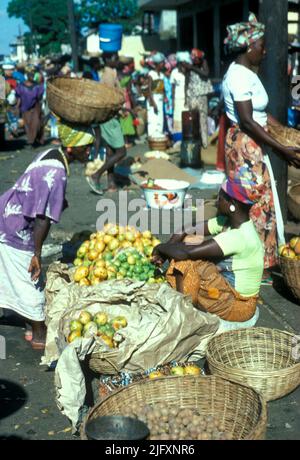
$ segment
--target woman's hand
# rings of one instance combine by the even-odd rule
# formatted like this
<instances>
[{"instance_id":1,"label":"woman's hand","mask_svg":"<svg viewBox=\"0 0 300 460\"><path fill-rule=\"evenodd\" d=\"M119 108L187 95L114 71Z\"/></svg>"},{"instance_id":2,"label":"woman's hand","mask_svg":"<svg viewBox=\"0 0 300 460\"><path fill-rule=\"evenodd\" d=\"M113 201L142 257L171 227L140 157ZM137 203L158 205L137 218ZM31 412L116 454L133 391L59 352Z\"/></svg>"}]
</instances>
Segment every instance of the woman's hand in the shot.
<instances>
[{"instance_id":1,"label":"woman's hand","mask_svg":"<svg viewBox=\"0 0 300 460\"><path fill-rule=\"evenodd\" d=\"M31 260L30 267L29 265L28 273L31 273L31 278L34 282L38 280L41 274L42 269L41 264L41 258L37 256L33 256Z\"/></svg>"},{"instance_id":2,"label":"woman's hand","mask_svg":"<svg viewBox=\"0 0 300 460\"><path fill-rule=\"evenodd\" d=\"M152 255L152 257L151 261L154 265L161 266L163 265L166 259L162 256L159 250L159 246L161 246L162 245L158 245L158 246L154 248Z\"/></svg>"},{"instance_id":3,"label":"woman's hand","mask_svg":"<svg viewBox=\"0 0 300 460\"><path fill-rule=\"evenodd\" d=\"M285 156L284 157L289 164L289 165L293 166L298 169L300 169L300 148L288 147L283 147L283 148L280 153L281 153Z\"/></svg>"}]
</instances>

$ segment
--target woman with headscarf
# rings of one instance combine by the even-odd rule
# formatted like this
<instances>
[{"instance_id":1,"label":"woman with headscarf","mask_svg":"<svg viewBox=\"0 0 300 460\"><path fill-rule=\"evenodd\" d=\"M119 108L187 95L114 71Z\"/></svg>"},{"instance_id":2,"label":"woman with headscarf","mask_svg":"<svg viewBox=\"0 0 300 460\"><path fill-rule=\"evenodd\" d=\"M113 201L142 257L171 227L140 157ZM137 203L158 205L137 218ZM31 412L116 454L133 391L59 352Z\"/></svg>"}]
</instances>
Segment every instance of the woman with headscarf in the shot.
<instances>
[{"instance_id":1,"label":"woman with headscarf","mask_svg":"<svg viewBox=\"0 0 300 460\"><path fill-rule=\"evenodd\" d=\"M43 244L47 237L52 223L58 223L63 211L67 206L65 198L69 163L75 160L86 162L88 158L90 147L95 138L87 128L60 124L58 132L63 146L59 149L54 147L39 154L17 181L13 187L0 196L0 308L12 310L23 317L27 323L31 324L32 334L27 330L26 338L34 349L40 350L44 349L46 329L44 324L45 316L44 310L45 304L44 289L41 274L42 270L41 261Z\"/></svg>"},{"instance_id":2,"label":"woman with headscarf","mask_svg":"<svg viewBox=\"0 0 300 460\"><path fill-rule=\"evenodd\" d=\"M147 104L148 124L148 136L152 138L158 138L163 136L164 130L164 97L165 93L164 86L164 73L163 73L165 62L165 56L161 53L158 52L151 57L155 69L151 70L148 75L149 83L149 92Z\"/></svg>"},{"instance_id":3,"label":"woman with headscarf","mask_svg":"<svg viewBox=\"0 0 300 460\"><path fill-rule=\"evenodd\" d=\"M42 107L41 103L44 92L44 85L35 83L33 71L32 72L27 73L27 80L23 83L17 86L16 90L16 94L18 101L18 107L20 110L24 123L28 141L28 144L33 145L36 143L42 145L44 144L44 132L42 120Z\"/></svg>"},{"instance_id":4,"label":"woman with headscarf","mask_svg":"<svg viewBox=\"0 0 300 460\"><path fill-rule=\"evenodd\" d=\"M243 184L238 180L227 180L219 193L218 212L217 217L199 225L195 228L203 235L212 237L201 244L197 243L186 242L186 233L173 236L169 243L160 245L155 248L153 255L154 263L160 264L168 258L172 261L167 274L169 284L183 294L191 296L194 306L199 309L217 315L225 321L240 323L257 320L257 306L264 264L264 249L253 223L249 216L250 210L253 203L249 197L252 185L251 181Z\"/></svg>"},{"instance_id":5,"label":"woman with headscarf","mask_svg":"<svg viewBox=\"0 0 300 460\"><path fill-rule=\"evenodd\" d=\"M225 41L229 52L233 52L236 56L223 80L223 91L227 115L231 123L231 127L227 133L225 153L226 157L226 171L230 180L239 177L241 182L250 180L254 183L250 192L255 203L250 214L263 243L265 248L265 269L271 268L277 264L277 232L279 243L284 243L284 226L275 182L269 157L263 153L263 144L268 145L281 155L288 163L300 167L300 161L296 149L283 146L268 134L268 124L279 124L267 111L269 100L265 89L257 74L252 70L258 68L266 54L264 38L265 32L265 26L257 21L256 16L250 13L249 22L235 24L228 27L228 36Z\"/></svg>"},{"instance_id":6,"label":"woman with headscarf","mask_svg":"<svg viewBox=\"0 0 300 460\"><path fill-rule=\"evenodd\" d=\"M186 64L192 64L191 57L189 52L178 52L176 55L177 67L172 71L171 78L171 82L173 89L173 114L174 119L173 126L173 133L182 133L182 112L186 110L187 108L186 77L187 73Z\"/></svg>"},{"instance_id":7,"label":"woman with headscarf","mask_svg":"<svg viewBox=\"0 0 300 460\"><path fill-rule=\"evenodd\" d=\"M189 110L195 110L199 112L200 126L202 145L206 149L208 145L208 94L213 93L213 86L208 78L209 74L209 67L204 52L197 49L193 49L191 54L192 64L186 64L185 66L188 72L187 75L187 103Z\"/></svg>"}]
</instances>

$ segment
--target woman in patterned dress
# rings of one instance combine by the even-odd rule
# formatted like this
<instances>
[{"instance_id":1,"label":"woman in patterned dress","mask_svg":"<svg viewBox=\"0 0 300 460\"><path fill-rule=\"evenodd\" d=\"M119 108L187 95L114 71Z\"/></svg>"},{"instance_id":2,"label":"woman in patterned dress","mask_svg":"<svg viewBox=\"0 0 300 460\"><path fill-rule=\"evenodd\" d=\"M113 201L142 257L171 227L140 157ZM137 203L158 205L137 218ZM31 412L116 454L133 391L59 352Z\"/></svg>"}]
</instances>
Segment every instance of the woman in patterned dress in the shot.
<instances>
[{"instance_id":1,"label":"woman in patterned dress","mask_svg":"<svg viewBox=\"0 0 300 460\"><path fill-rule=\"evenodd\" d=\"M67 206L65 196L69 169L68 164L75 160L82 162L87 161L94 138L90 131L84 128L77 128L67 125L59 125L59 133L63 148L52 148L42 153L33 161L11 189L0 196L0 308L12 310L23 317L32 327L32 349L44 350L46 330L44 322L45 318L44 309L45 302L43 286L41 275L42 269L41 265L42 247L50 229L52 223L58 223L63 211Z\"/></svg>"},{"instance_id":2,"label":"woman in patterned dress","mask_svg":"<svg viewBox=\"0 0 300 460\"><path fill-rule=\"evenodd\" d=\"M274 267L277 263L278 244L284 243L284 227L277 190L269 157L263 153L263 144L270 146L290 164L300 168L300 161L297 155L297 149L285 147L279 143L268 134L268 125L280 124L266 111L269 101L268 96L258 76L253 70L258 68L266 54L264 42L265 26L258 22L254 15L250 13L249 22L235 24L228 27L228 36L225 41L229 51L236 55L236 56L223 80L223 91L227 116L231 122L231 126L227 134L225 151L226 159L226 170L228 178L238 180L242 184L251 182L255 185L248 188L249 197L255 202L250 214L265 248L265 270Z\"/></svg>"}]
</instances>

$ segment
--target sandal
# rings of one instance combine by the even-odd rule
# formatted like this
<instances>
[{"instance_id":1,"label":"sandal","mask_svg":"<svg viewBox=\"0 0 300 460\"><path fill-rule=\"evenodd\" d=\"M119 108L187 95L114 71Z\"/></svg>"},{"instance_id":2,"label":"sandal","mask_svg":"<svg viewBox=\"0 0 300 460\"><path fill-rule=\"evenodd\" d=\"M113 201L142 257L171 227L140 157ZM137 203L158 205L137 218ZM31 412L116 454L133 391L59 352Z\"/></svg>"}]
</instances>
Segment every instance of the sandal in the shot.
<instances>
[{"instance_id":1,"label":"sandal","mask_svg":"<svg viewBox=\"0 0 300 460\"><path fill-rule=\"evenodd\" d=\"M101 196L104 194L104 190L102 189L101 185L94 181L91 176L86 176L87 183L88 183L92 191L98 195L102 195Z\"/></svg>"}]
</instances>

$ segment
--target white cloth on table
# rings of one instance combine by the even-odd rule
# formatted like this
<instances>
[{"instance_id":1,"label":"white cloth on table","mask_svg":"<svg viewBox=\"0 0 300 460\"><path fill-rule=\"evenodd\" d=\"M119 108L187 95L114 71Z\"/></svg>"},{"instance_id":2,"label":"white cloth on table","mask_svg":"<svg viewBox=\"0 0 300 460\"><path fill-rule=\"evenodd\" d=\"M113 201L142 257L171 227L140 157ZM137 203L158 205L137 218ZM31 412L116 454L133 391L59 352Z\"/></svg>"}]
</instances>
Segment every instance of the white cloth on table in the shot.
<instances>
[{"instance_id":1,"label":"white cloth on table","mask_svg":"<svg viewBox=\"0 0 300 460\"><path fill-rule=\"evenodd\" d=\"M45 320L44 308L45 304L45 297L41 279L36 283L31 280L31 275L28 271L34 253L17 249L11 247L6 244L0 243L0 308L12 310L27 319L40 322Z\"/></svg>"}]
</instances>

